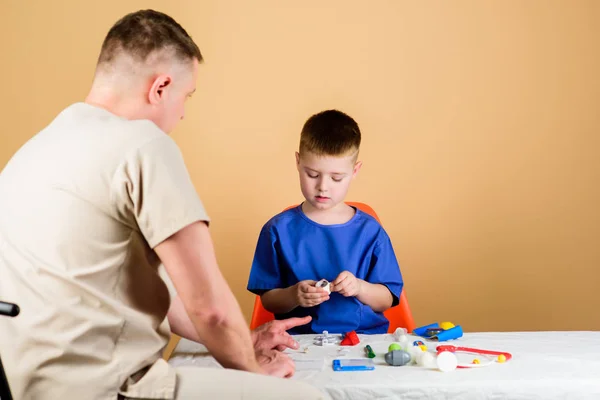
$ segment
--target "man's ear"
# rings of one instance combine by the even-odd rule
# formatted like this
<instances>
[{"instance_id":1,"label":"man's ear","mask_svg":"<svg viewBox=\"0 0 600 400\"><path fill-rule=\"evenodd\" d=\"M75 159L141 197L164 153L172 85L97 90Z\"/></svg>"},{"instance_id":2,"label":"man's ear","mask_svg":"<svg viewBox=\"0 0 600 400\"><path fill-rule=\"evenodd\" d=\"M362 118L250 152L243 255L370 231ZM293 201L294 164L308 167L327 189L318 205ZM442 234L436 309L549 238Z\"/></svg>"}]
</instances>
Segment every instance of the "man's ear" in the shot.
<instances>
[{"instance_id":1,"label":"man's ear","mask_svg":"<svg viewBox=\"0 0 600 400\"><path fill-rule=\"evenodd\" d=\"M353 171L353 179L357 175L362 166L362 161L357 161L355 164Z\"/></svg>"},{"instance_id":2,"label":"man's ear","mask_svg":"<svg viewBox=\"0 0 600 400\"><path fill-rule=\"evenodd\" d=\"M165 90L170 86L172 82L172 78L168 75L158 75L152 82L148 95L148 99L151 105L155 105L160 103L163 99L165 94Z\"/></svg>"}]
</instances>

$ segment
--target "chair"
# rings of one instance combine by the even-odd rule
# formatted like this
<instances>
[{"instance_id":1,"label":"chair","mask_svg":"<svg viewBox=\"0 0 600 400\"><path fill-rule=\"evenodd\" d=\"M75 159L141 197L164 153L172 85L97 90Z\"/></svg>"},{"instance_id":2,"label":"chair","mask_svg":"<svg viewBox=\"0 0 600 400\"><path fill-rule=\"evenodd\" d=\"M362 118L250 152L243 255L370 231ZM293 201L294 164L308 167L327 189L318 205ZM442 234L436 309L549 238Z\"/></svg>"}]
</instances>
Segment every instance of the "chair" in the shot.
<instances>
[{"instance_id":1,"label":"chair","mask_svg":"<svg viewBox=\"0 0 600 400\"><path fill-rule=\"evenodd\" d=\"M8 382L2 363L0 358L0 400L11 400L13 399ZM0 301L0 316L14 317L18 315L20 311L19 307L16 304L8 303Z\"/></svg>"},{"instance_id":2,"label":"chair","mask_svg":"<svg viewBox=\"0 0 600 400\"><path fill-rule=\"evenodd\" d=\"M407 328L408 332L412 332L416 326L406 297L405 290L400 294L399 304L385 311L384 314L390 322L388 332L393 333L399 327ZM254 329L259 326L274 319L274 315L262 307L260 296L256 296L251 320L250 329ZM356 202L345 203L356 208L372 216L381 224L380 220L373 208L364 203ZM297 206L289 206L287 210Z\"/></svg>"}]
</instances>

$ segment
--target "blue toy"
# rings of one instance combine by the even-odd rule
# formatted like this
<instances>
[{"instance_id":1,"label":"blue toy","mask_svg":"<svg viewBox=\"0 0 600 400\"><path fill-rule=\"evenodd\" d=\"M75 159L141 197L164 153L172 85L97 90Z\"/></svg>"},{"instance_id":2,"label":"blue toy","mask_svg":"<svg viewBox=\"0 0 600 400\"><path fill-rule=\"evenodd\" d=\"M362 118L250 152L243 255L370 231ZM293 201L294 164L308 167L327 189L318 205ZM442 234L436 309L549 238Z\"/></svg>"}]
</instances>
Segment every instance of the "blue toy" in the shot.
<instances>
[{"instance_id":1,"label":"blue toy","mask_svg":"<svg viewBox=\"0 0 600 400\"><path fill-rule=\"evenodd\" d=\"M463 336L463 331L461 325L454 326L453 324L443 323L446 328L442 327L437 323L432 324L417 328L413 330L414 334L431 340L444 341L450 340L457 339ZM452 327L448 327L449 324Z\"/></svg>"}]
</instances>

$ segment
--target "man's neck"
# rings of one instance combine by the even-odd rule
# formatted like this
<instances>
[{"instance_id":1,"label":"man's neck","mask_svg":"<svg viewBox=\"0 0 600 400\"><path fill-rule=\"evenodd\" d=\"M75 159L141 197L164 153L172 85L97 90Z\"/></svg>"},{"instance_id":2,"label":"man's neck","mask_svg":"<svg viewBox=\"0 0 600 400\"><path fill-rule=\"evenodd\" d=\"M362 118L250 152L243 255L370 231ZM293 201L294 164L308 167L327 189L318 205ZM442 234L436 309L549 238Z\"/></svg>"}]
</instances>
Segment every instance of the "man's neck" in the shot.
<instances>
[{"instance_id":1,"label":"man's neck","mask_svg":"<svg viewBox=\"0 0 600 400\"><path fill-rule=\"evenodd\" d=\"M86 103L96 107L102 108L118 116L129 120L146 119L147 117L144 112L144 106L139 99L135 98L131 95L138 92L132 88L125 91L114 87L115 83L107 82L100 80L96 80L85 100Z\"/></svg>"}]
</instances>

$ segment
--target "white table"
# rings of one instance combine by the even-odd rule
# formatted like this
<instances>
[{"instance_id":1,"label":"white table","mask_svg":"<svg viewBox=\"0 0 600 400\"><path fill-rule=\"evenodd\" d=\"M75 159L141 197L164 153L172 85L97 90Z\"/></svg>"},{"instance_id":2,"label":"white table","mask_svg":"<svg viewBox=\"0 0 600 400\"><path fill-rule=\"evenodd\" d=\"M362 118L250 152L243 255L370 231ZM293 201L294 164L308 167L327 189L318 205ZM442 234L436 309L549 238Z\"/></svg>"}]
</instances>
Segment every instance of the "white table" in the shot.
<instances>
[{"instance_id":1,"label":"white table","mask_svg":"<svg viewBox=\"0 0 600 400\"><path fill-rule=\"evenodd\" d=\"M334 399L446 399L578 399L600 399L600 332L511 332L507 333L467 333L460 339L449 342L430 342L418 337L411 337L411 340L423 340L432 352L438 344L444 344L510 352L513 356L512 360L502 364L496 363L478 369L458 369L448 373L416 366L391 367L384 362L383 355L393 340L393 335L359 335L361 342L353 347L328 346L322 347L313 344L313 335L300 335L295 337L301 343L301 350L308 348L308 352L288 351L297 362L298 370L293 378L308 382L322 389ZM203 346L183 339L176 349L170 361L172 365L189 365L221 367L207 352ZM334 372L331 366L333 358L363 358L365 344L370 344L377 356L375 360L376 367L374 371ZM303 360L322 359L321 370L302 370L307 363ZM459 355L459 362L470 362L474 355ZM340 348L349 349L347 355L340 354Z\"/></svg>"}]
</instances>

